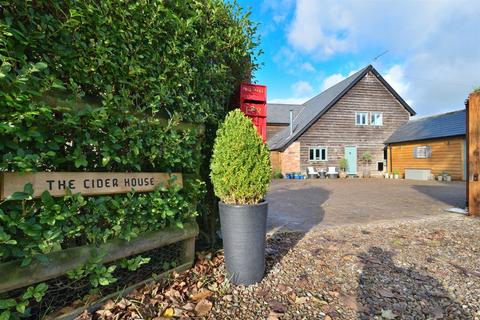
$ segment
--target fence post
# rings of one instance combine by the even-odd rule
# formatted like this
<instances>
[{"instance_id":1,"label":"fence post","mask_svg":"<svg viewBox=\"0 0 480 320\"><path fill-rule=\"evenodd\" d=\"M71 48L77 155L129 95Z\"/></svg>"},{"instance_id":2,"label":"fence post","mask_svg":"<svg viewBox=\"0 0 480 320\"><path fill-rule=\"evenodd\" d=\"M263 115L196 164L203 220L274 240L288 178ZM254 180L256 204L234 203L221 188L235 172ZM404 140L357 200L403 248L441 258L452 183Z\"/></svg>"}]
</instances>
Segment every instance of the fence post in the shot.
<instances>
[{"instance_id":1,"label":"fence post","mask_svg":"<svg viewBox=\"0 0 480 320\"><path fill-rule=\"evenodd\" d=\"M467 153L468 151L467 160L467 193L468 209L469 215L476 216L480 216L480 139L480 93L470 93L467 104Z\"/></svg>"}]
</instances>

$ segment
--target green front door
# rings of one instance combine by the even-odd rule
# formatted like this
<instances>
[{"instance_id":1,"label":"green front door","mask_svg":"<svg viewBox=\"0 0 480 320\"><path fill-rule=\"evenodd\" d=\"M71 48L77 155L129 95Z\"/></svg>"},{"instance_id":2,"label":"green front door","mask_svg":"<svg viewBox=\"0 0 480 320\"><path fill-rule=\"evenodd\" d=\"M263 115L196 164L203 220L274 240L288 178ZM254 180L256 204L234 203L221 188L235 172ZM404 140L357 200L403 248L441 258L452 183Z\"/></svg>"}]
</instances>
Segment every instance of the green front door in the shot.
<instances>
[{"instance_id":1,"label":"green front door","mask_svg":"<svg viewBox=\"0 0 480 320\"><path fill-rule=\"evenodd\" d=\"M357 174L357 147L353 146L348 146L346 147L345 148L345 157L347 160L347 173L350 174Z\"/></svg>"}]
</instances>

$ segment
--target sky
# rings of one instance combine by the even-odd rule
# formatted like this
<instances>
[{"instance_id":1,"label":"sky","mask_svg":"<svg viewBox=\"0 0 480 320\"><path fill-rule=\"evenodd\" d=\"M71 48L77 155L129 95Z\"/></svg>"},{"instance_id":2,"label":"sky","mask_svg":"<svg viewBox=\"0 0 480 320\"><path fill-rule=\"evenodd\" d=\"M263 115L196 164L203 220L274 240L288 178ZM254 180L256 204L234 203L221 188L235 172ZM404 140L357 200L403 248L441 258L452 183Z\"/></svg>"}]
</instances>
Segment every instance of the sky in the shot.
<instances>
[{"instance_id":1,"label":"sky","mask_svg":"<svg viewBox=\"0 0 480 320\"><path fill-rule=\"evenodd\" d=\"M267 85L268 102L289 103L302 103L363 67L372 64L401 96L412 106L419 117L462 109L469 93L480 84L480 0L436 0L424 1L402 0L395 1L379 0L238 0L241 6L251 11L251 19L259 24L259 32L263 54L260 59L262 66L254 75L254 82Z\"/></svg>"}]
</instances>

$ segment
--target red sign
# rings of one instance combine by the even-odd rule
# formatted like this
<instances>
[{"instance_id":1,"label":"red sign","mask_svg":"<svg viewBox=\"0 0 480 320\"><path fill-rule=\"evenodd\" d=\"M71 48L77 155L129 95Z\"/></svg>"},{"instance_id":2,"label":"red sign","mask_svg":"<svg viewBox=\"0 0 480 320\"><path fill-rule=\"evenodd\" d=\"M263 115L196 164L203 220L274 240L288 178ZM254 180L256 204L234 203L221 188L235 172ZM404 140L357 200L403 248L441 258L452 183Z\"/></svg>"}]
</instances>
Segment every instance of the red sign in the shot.
<instances>
[{"instance_id":1,"label":"red sign","mask_svg":"<svg viewBox=\"0 0 480 320\"><path fill-rule=\"evenodd\" d=\"M243 113L248 117L252 119L252 121L256 127L259 134L262 138L265 143L266 139L266 117L267 113L266 98L266 86L262 85L253 84L247 83L241 83L240 92L240 108Z\"/></svg>"}]
</instances>

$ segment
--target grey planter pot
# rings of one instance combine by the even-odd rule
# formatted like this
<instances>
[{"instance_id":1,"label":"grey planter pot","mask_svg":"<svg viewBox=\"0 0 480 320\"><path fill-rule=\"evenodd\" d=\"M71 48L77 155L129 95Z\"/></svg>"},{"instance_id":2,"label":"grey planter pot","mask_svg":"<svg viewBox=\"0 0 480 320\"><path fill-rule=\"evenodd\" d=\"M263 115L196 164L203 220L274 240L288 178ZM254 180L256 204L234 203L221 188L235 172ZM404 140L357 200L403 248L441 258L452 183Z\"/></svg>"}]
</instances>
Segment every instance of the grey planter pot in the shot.
<instances>
[{"instance_id":1,"label":"grey planter pot","mask_svg":"<svg viewBox=\"0 0 480 320\"><path fill-rule=\"evenodd\" d=\"M253 205L230 205L219 202L220 217L226 267L227 273L231 282L236 284L250 285L261 281L265 272L265 254L266 232L266 224L268 208L268 202L265 201L261 203Z\"/></svg>"}]
</instances>

